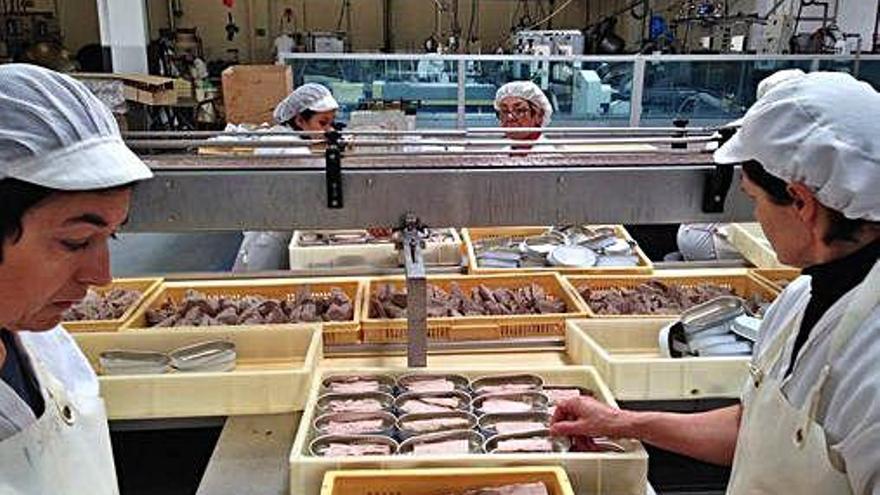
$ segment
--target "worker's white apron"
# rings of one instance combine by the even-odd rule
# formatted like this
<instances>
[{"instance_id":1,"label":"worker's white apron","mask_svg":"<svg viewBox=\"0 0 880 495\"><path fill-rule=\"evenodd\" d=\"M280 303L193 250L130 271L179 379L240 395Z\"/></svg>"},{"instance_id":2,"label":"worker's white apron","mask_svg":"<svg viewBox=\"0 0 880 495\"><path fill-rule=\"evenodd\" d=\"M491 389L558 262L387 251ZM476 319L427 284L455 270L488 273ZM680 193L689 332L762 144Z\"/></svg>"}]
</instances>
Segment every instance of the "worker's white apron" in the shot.
<instances>
[{"instance_id":1,"label":"worker's white apron","mask_svg":"<svg viewBox=\"0 0 880 495\"><path fill-rule=\"evenodd\" d=\"M751 378L743 397L743 409L730 484L727 493L732 495L757 494L824 494L843 495L853 493L846 474L832 464L823 428L815 420L822 388L829 375L831 363L853 333L863 323L880 300L880 263L878 261L860 286L841 320L832 332L825 365L817 381L800 409L793 407L782 393L781 382L768 375L772 365L781 358L788 337L799 328L802 315L809 297L804 298L798 310L787 316L782 330L750 367Z\"/></svg>"},{"instance_id":2,"label":"worker's white apron","mask_svg":"<svg viewBox=\"0 0 880 495\"><path fill-rule=\"evenodd\" d=\"M18 433L0 442L0 495L16 494L89 495L116 495L118 490L103 399L97 396L76 396L76 403L71 401L62 383L52 375L41 361L31 355L31 362L45 402L45 409L41 417ZM9 386L1 381L0 386Z\"/></svg>"}]
</instances>

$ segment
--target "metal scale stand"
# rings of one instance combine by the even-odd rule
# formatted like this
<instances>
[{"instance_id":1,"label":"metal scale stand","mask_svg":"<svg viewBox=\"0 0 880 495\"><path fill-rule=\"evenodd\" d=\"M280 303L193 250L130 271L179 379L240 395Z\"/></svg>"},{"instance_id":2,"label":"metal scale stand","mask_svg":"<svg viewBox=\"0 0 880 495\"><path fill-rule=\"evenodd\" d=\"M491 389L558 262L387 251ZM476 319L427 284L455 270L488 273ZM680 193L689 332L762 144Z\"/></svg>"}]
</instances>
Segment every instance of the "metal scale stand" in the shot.
<instances>
[{"instance_id":1,"label":"metal scale stand","mask_svg":"<svg viewBox=\"0 0 880 495\"><path fill-rule=\"evenodd\" d=\"M395 245L397 249L403 253L406 277L407 299L407 322L408 330L407 361L408 367L427 367L427 283L423 252L427 235L427 229L414 214L408 213L402 219L394 235Z\"/></svg>"}]
</instances>

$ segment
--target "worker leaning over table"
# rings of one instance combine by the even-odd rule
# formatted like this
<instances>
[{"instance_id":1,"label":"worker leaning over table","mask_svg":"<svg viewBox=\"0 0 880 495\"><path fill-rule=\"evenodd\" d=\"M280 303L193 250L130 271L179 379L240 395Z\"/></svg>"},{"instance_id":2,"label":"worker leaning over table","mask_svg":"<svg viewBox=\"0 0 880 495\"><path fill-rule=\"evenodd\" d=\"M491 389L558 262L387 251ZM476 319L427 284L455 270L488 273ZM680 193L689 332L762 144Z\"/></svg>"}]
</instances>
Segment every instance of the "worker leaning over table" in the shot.
<instances>
[{"instance_id":1,"label":"worker leaning over table","mask_svg":"<svg viewBox=\"0 0 880 495\"><path fill-rule=\"evenodd\" d=\"M59 325L62 313L85 295L89 286L110 283L108 239L127 217L133 183L152 177L150 170L124 145L111 112L80 83L64 75L27 64L0 65L0 330L0 494L118 494L104 404L98 395L98 379L71 337Z\"/></svg>"},{"instance_id":2,"label":"worker leaning over table","mask_svg":"<svg viewBox=\"0 0 880 495\"><path fill-rule=\"evenodd\" d=\"M316 131L325 132L332 129L336 114L339 106L328 88L318 83L307 83L296 89L276 106L273 116L277 124L298 131ZM250 231L245 234L233 267L234 272L249 272L267 270L280 270L289 268L288 247L293 231ZM307 147L291 148L278 148L280 154L299 151L304 153L308 151ZM320 135L302 136L302 139L321 139ZM264 154L272 154L273 148L264 149ZM291 139L284 136L277 136L280 139ZM266 136L268 140L276 136Z\"/></svg>"},{"instance_id":3,"label":"worker leaning over table","mask_svg":"<svg viewBox=\"0 0 880 495\"><path fill-rule=\"evenodd\" d=\"M551 430L556 435L574 435L581 443L594 436L633 437L662 448L718 464L734 464L728 494L880 494L880 221L880 95L867 84L841 73L810 73L787 80L763 95L745 115L740 131L714 154L717 163L744 163L743 190L755 201L755 214L781 262L803 268L803 275L788 286L769 309L760 331L740 405L697 414L621 411L587 399L565 402L557 409Z\"/></svg>"}]
</instances>

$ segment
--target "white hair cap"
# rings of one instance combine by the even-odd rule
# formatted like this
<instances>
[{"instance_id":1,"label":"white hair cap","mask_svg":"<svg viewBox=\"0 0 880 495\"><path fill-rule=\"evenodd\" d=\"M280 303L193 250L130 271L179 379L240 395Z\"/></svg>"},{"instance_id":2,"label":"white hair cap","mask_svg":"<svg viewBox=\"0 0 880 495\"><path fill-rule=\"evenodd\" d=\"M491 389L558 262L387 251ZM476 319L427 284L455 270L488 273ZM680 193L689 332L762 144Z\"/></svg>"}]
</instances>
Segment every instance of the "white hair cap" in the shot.
<instances>
[{"instance_id":1,"label":"white hair cap","mask_svg":"<svg viewBox=\"0 0 880 495\"><path fill-rule=\"evenodd\" d=\"M742 126L734 136L714 153L716 163L737 163L756 160L771 174L787 182L802 182L814 190L819 201L824 205L843 214L846 218L880 221L880 144L877 138L880 133L880 94L868 84L857 80L848 74L832 72L816 72L791 77L767 90L743 117Z\"/></svg>"},{"instance_id":2,"label":"white hair cap","mask_svg":"<svg viewBox=\"0 0 880 495\"><path fill-rule=\"evenodd\" d=\"M509 97L515 97L524 99L535 105L542 110L543 116L542 127L546 127L550 124L553 111L552 105L542 90L534 83L530 81L513 81L502 86L497 90L494 102L495 111L500 110L500 103L502 99Z\"/></svg>"},{"instance_id":3,"label":"white hair cap","mask_svg":"<svg viewBox=\"0 0 880 495\"><path fill-rule=\"evenodd\" d=\"M152 172L123 142L116 122L109 109L81 83L66 75L33 65L23 64L0 65L0 179L11 178L54 189L70 191L96 190L124 185L152 177Z\"/></svg>"},{"instance_id":4,"label":"white hair cap","mask_svg":"<svg viewBox=\"0 0 880 495\"><path fill-rule=\"evenodd\" d=\"M339 105L327 87L317 83L308 83L299 87L290 94L276 106L273 116L276 123L283 124L289 121L301 113L305 110L310 110L316 112L324 112L338 109Z\"/></svg>"}]
</instances>

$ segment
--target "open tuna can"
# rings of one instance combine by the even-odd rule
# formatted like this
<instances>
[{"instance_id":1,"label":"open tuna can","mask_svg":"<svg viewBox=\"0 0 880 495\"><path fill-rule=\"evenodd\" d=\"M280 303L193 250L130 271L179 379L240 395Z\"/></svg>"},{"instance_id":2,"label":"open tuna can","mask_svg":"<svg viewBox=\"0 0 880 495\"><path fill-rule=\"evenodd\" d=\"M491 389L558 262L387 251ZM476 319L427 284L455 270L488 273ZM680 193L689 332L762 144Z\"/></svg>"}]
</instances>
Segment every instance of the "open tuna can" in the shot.
<instances>
[{"instance_id":1,"label":"open tuna can","mask_svg":"<svg viewBox=\"0 0 880 495\"><path fill-rule=\"evenodd\" d=\"M488 439L483 446L485 452L493 454L545 453L559 453L568 452L571 446L569 439L565 437L551 437L548 428L543 430L531 431L517 433L497 435Z\"/></svg>"},{"instance_id":2,"label":"open tuna can","mask_svg":"<svg viewBox=\"0 0 880 495\"><path fill-rule=\"evenodd\" d=\"M399 451L399 445L395 440L387 436L369 435L326 435L317 438L310 443L309 451L313 456L328 457L357 457L370 456L393 455Z\"/></svg>"},{"instance_id":3,"label":"open tuna can","mask_svg":"<svg viewBox=\"0 0 880 495\"><path fill-rule=\"evenodd\" d=\"M501 434L505 434L520 433L530 431L539 431L548 429L551 422L551 418L549 414L544 412L528 412L526 413L505 413L487 414L480 417L478 421L479 430L488 438Z\"/></svg>"},{"instance_id":4,"label":"open tuna can","mask_svg":"<svg viewBox=\"0 0 880 495\"><path fill-rule=\"evenodd\" d=\"M427 413L417 413L405 414L398 419L398 428L400 436L403 439L426 434L463 429L472 429L476 427L477 423L477 419L473 414L463 411L448 411L450 412Z\"/></svg>"},{"instance_id":5,"label":"open tuna can","mask_svg":"<svg viewBox=\"0 0 880 495\"><path fill-rule=\"evenodd\" d=\"M158 352L148 351L111 350L100 353L99 362L101 374L106 375L162 374L171 371L171 360L166 354Z\"/></svg>"},{"instance_id":6,"label":"open tuna can","mask_svg":"<svg viewBox=\"0 0 880 495\"><path fill-rule=\"evenodd\" d=\"M325 391L329 393L354 393L381 392L391 394L394 392L394 387L395 381L392 376L383 374L347 374L345 375L334 375L327 377L322 381L322 385Z\"/></svg>"},{"instance_id":7,"label":"open tuna can","mask_svg":"<svg viewBox=\"0 0 880 495\"><path fill-rule=\"evenodd\" d=\"M397 381L398 389L403 393L413 392L418 393L443 392L451 392L457 390L468 392L469 388L469 380L465 376L454 374L414 373L400 376Z\"/></svg>"},{"instance_id":8,"label":"open tuna can","mask_svg":"<svg viewBox=\"0 0 880 495\"><path fill-rule=\"evenodd\" d=\"M548 399L548 405L552 407L567 400L584 396L593 397L594 395L593 391L584 387L569 385L545 385L542 390L542 392Z\"/></svg>"},{"instance_id":9,"label":"open tuna can","mask_svg":"<svg viewBox=\"0 0 880 495\"><path fill-rule=\"evenodd\" d=\"M183 347L174 350L169 353L171 364L177 370L183 372L222 372L235 370L237 354L234 342L219 340L214 340Z\"/></svg>"},{"instance_id":10,"label":"open tuna can","mask_svg":"<svg viewBox=\"0 0 880 495\"><path fill-rule=\"evenodd\" d=\"M479 454L483 453L482 446L484 441L483 436L472 430L454 430L448 432L434 433L412 437L401 443L399 452L403 455L448 455Z\"/></svg>"},{"instance_id":11,"label":"open tuna can","mask_svg":"<svg viewBox=\"0 0 880 495\"><path fill-rule=\"evenodd\" d=\"M316 407L318 413L321 414L347 412L390 412L394 404L394 398L389 394L378 392L368 392L353 394L329 393L321 395L318 399Z\"/></svg>"},{"instance_id":12,"label":"open tuna can","mask_svg":"<svg viewBox=\"0 0 880 495\"><path fill-rule=\"evenodd\" d=\"M367 413L343 412L341 413L331 413L320 416L313 422L314 429L321 435L380 435L394 437L396 425L396 418L388 412L373 412Z\"/></svg>"},{"instance_id":13,"label":"open tuna can","mask_svg":"<svg viewBox=\"0 0 880 495\"><path fill-rule=\"evenodd\" d=\"M472 381L471 388L475 395L479 395L495 393L538 391L542 389L544 381L540 376L532 374L511 374L509 375L498 375L481 377Z\"/></svg>"},{"instance_id":14,"label":"open tuna can","mask_svg":"<svg viewBox=\"0 0 880 495\"><path fill-rule=\"evenodd\" d=\"M435 413L453 411L470 411L470 397L467 393L460 391L454 391L452 392L405 393L399 396L394 402L394 408L400 414L425 413Z\"/></svg>"},{"instance_id":15,"label":"open tuna can","mask_svg":"<svg viewBox=\"0 0 880 495\"><path fill-rule=\"evenodd\" d=\"M520 393L510 393L490 394L477 397L472 402L472 410L479 416L486 414L540 412L546 412L549 402L547 396L540 392L522 392Z\"/></svg>"}]
</instances>

